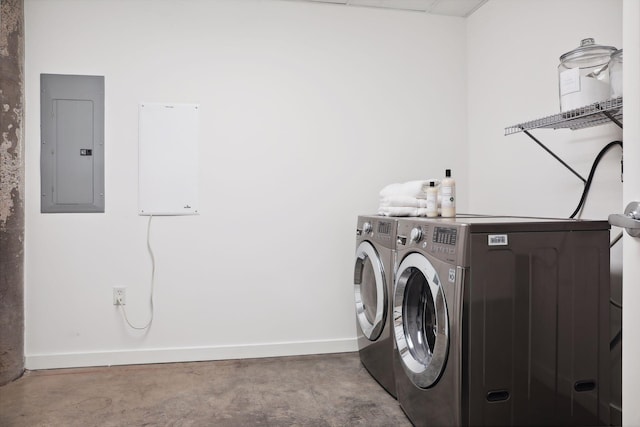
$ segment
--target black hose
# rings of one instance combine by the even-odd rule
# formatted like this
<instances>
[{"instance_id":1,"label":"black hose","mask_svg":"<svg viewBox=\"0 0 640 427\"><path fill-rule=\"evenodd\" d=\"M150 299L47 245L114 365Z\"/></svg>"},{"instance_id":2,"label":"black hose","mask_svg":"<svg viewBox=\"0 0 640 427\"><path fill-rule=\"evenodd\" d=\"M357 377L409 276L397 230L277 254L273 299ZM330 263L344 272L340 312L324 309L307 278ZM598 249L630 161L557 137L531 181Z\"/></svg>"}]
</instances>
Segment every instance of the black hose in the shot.
<instances>
[{"instance_id":1,"label":"black hose","mask_svg":"<svg viewBox=\"0 0 640 427\"><path fill-rule=\"evenodd\" d=\"M620 309L623 309L622 304L616 301L612 298L610 298L610 304Z\"/></svg>"},{"instance_id":2,"label":"black hose","mask_svg":"<svg viewBox=\"0 0 640 427\"><path fill-rule=\"evenodd\" d=\"M610 350L613 350L615 346L622 342L622 330L621 328L618 332L610 342Z\"/></svg>"},{"instance_id":3,"label":"black hose","mask_svg":"<svg viewBox=\"0 0 640 427\"><path fill-rule=\"evenodd\" d=\"M610 248L611 248L622 239L623 235L623 234L621 231L614 239L614 240L610 242Z\"/></svg>"},{"instance_id":4,"label":"black hose","mask_svg":"<svg viewBox=\"0 0 640 427\"><path fill-rule=\"evenodd\" d=\"M570 218L574 218L582 208L585 202L597 167L600 161L606 152L615 145L619 145L622 149L622 141L613 141L608 144L600 151L596 157L592 166L588 177L580 200L578 205L575 210L570 216Z\"/></svg>"}]
</instances>

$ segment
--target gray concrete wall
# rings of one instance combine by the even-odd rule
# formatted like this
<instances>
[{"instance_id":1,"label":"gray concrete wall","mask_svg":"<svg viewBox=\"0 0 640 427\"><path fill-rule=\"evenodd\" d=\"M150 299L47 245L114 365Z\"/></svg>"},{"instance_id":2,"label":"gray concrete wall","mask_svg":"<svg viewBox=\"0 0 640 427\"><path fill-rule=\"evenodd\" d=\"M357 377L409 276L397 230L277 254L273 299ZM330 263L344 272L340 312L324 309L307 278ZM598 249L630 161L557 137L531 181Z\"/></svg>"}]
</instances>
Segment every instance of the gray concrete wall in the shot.
<instances>
[{"instance_id":1,"label":"gray concrete wall","mask_svg":"<svg viewBox=\"0 0 640 427\"><path fill-rule=\"evenodd\" d=\"M23 0L0 0L0 386L19 377L24 370L24 283L23 277L24 239L24 169L23 146L24 47Z\"/></svg>"}]
</instances>

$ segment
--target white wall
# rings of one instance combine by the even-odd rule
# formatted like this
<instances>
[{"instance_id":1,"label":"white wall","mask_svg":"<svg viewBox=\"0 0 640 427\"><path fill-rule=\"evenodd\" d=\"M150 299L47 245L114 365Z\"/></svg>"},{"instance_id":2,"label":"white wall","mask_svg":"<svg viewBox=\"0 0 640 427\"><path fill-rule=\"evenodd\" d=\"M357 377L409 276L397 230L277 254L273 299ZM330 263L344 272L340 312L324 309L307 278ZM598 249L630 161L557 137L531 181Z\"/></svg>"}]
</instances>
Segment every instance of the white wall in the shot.
<instances>
[{"instance_id":1,"label":"white wall","mask_svg":"<svg viewBox=\"0 0 640 427\"><path fill-rule=\"evenodd\" d=\"M475 212L484 213L568 217L578 204L584 183L523 133L504 136L505 127L559 113L557 66L561 55L579 46L581 39L593 36L598 44L622 47L622 0L491 0L468 18L468 133L470 166L469 203ZM622 139L622 131L613 124L596 128L575 131L538 129L530 132L586 179L596 154L609 142ZM618 211L622 194L620 163L621 149L613 148L603 159L596 174L582 217L593 219L606 219L608 214Z\"/></svg>"},{"instance_id":2,"label":"white wall","mask_svg":"<svg viewBox=\"0 0 640 427\"><path fill-rule=\"evenodd\" d=\"M280 1L236 0L147 1L141 0L25 0L26 52L26 364L29 369L69 366L246 357L348 351L356 349L351 285L356 215L376 211L378 190L388 183L440 176L448 166L462 184L467 181L466 138L466 40L464 19L374 9ZM40 73L105 75L106 87L106 214L39 214L39 77ZM112 286L126 286L130 320L141 325L146 320L150 265L145 243L147 218L137 216L137 108L140 101L199 103L201 107L200 176L200 216L153 218L151 238L157 261L154 323L147 335L128 330L111 300ZM467 189L459 188L460 210L466 209Z\"/></svg>"}]
</instances>

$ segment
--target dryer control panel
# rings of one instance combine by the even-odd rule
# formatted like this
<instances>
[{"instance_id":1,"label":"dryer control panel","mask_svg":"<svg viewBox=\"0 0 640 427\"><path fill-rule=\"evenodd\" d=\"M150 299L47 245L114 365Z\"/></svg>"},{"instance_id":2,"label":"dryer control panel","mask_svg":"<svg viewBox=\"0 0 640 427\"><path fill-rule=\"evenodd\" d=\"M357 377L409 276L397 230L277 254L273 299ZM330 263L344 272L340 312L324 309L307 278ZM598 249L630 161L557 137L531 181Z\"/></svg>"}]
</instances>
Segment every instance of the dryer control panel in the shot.
<instances>
[{"instance_id":1,"label":"dryer control panel","mask_svg":"<svg viewBox=\"0 0 640 427\"><path fill-rule=\"evenodd\" d=\"M357 239L368 240L379 244L386 248L395 249L396 237L396 220L383 217L369 216L359 216L356 231L356 235Z\"/></svg>"},{"instance_id":2,"label":"dryer control panel","mask_svg":"<svg viewBox=\"0 0 640 427\"><path fill-rule=\"evenodd\" d=\"M452 264L456 264L459 257L460 230L458 225L436 220L418 219L400 220L398 225L397 244L398 249L407 249L414 248L421 251L426 252L437 258Z\"/></svg>"},{"instance_id":3,"label":"dryer control panel","mask_svg":"<svg viewBox=\"0 0 640 427\"><path fill-rule=\"evenodd\" d=\"M433 233L433 238L432 240L434 244L438 244L451 245L455 247L457 239L457 228L443 227L435 226Z\"/></svg>"}]
</instances>

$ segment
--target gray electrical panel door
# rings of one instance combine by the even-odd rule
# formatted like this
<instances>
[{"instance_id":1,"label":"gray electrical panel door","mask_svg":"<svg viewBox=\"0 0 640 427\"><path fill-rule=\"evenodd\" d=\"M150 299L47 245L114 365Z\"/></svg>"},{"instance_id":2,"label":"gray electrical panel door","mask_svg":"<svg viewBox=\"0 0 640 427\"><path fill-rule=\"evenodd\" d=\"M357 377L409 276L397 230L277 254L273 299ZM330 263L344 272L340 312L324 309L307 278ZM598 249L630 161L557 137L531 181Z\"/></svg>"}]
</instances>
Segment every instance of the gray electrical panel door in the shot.
<instances>
[{"instance_id":1,"label":"gray electrical panel door","mask_svg":"<svg viewBox=\"0 0 640 427\"><path fill-rule=\"evenodd\" d=\"M104 76L97 76L41 74L41 213L90 212L104 212Z\"/></svg>"}]
</instances>

